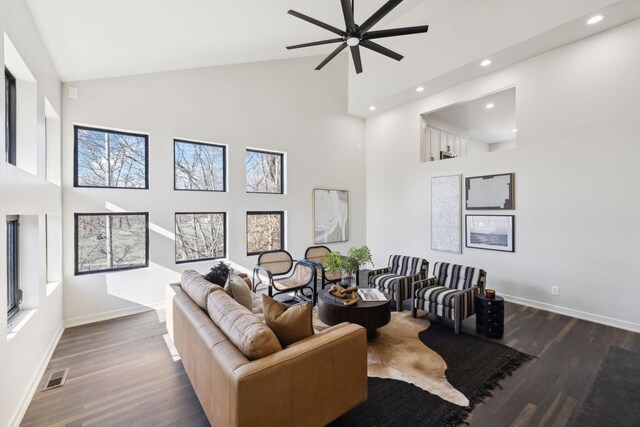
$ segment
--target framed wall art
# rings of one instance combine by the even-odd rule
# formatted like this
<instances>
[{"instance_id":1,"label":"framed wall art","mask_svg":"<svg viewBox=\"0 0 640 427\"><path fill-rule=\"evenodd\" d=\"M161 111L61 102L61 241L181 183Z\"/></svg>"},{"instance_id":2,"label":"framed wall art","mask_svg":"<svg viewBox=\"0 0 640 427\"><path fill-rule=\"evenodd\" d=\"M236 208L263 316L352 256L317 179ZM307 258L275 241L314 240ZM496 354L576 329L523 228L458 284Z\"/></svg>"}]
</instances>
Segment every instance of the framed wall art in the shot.
<instances>
[{"instance_id":1,"label":"framed wall art","mask_svg":"<svg viewBox=\"0 0 640 427\"><path fill-rule=\"evenodd\" d=\"M466 247L509 252L514 252L514 215L466 215Z\"/></svg>"},{"instance_id":2,"label":"framed wall art","mask_svg":"<svg viewBox=\"0 0 640 427\"><path fill-rule=\"evenodd\" d=\"M314 244L341 242L349 241L349 199L347 190L317 189L313 189L314 236Z\"/></svg>"},{"instance_id":3,"label":"framed wall art","mask_svg":"<svg viewBox=\"0 0 640 427\"><path fill-rule=\"evenodd\" d=\"M431 248L434 250L455 253L461 253L462 249L461 241L462 239L462 211L461 200L462 192L461 187L462 183L462 179L461 175L451 175L453 176L432 177L431 184Z\"/></svg>"},{"instance_id":4,"label":"framed wall art","mask_svg":"<svg viewBox=\"0 0 640 427\"><path fill-rule=\"evenodd\" d=\"M467 210L510 210L515 208L514 203L514 173L503 174L472 177L465 178L465 185L466 189L465 193L466 207Z\"/></svg>"}]
</instances>

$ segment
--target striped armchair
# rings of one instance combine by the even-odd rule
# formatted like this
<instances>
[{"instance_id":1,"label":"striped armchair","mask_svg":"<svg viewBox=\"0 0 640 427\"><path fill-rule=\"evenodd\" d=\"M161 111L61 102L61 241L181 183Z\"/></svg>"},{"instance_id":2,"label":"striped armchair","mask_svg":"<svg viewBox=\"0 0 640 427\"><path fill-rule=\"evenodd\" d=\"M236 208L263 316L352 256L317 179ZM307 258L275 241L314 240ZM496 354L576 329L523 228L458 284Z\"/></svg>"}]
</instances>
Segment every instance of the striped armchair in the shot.
<instances>
[{"instance_id":1,"label":"striped armchair","mask_svg":"<svg viewBox=\"0 0 640 427\"><path fill-rule=\"evenodd\" d=\"M384 292L388 293L395 302L397 311L402 311L402 301L406 299L410 298L410 288L412 283L426 279L428 270L428 261L421 258L398 255L391 255L389 259L389 266L384 268L372 270L368 274L368 281L369 287L376 288Z\"/></svg>"},{"instance_id":2,"label":"striped armchair","mask_svg":"<svg viewBox=\"0 0 640 427\"><path fill-rule=\"evenodd\" d=\"M475 296L483 292L486 284L486 272L482 269L447 263L435 263L432 277L412 283L411 289L412 301L412 316L416 317L418 308L431 313L454 321L456 334L460 333L461 321L476 313L475 302Z\"/></svg>"}]
</instances>

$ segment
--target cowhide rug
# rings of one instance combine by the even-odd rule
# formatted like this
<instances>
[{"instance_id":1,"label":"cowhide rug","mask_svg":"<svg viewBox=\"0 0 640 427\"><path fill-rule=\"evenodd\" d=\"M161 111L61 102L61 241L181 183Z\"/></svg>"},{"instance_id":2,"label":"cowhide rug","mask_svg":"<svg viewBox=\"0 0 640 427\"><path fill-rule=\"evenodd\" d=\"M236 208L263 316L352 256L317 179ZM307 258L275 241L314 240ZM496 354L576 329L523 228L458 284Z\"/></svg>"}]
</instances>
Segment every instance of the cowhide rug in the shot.
<instances>
[{"instance_id":1,"label":"cowhide rug","mask_svg":"<svg viewBox=\"0 0 640 427\"><path fill-rule=\"evenodd\" d=\"M439 355L424 344L419 338L419 333L429 328L430 323L426 317L412 318L409 311L402 312L391 312L391 322L378 330L378 336L368 341L368 376L373 377L394 379L410 383L430 393L459 406L469 406L469 399L449 383L445 375L447 364ZM318 331L328 327L317 318L317 310L314 310L314 326Z\"/></svg>"}]
</instances>

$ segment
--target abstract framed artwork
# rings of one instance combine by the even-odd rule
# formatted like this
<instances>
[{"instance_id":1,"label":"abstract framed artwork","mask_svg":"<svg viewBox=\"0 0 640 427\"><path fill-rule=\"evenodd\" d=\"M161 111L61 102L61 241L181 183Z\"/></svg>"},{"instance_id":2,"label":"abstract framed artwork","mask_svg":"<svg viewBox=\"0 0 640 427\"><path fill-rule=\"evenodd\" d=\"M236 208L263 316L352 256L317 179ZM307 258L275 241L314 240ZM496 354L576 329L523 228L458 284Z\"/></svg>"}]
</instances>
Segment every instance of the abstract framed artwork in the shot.
<instances>
[{"instance_id":1,"label":"abstract framed artwork","mask_svg":"<svg viewBox=\"0 0 640 427\"><path fill-rule=\"evenodd\" d=\"M313 189L313 196L314 226L314 244L344 242L349 240L349 196L347 190L320 189Z\"/></svg>"},{"instance_id":2,"label":"abstract framed artwork","mask_svg":"<svg viewBox=\"0 0 640 427\"><path fill-rule=\"evenodd\" d=\"M467 210L510 210L515 208L514 203L514 173L503 174L469 177L465 178L465 185L466 189L465 193L466 207Z\"/></svg>"},{"instance_id":3,"label":"abstract framed artwork","mask_svg":"<svg viewBox=\"0 0 640 427\"><path fill-rule=\"evenodd\" d=\"M514 215L466 215L466 247L472 248L511 252L515 252L514 239Z\"/></svg>"},{"instance_id":4,"label":"abstract framed artwork","mask_svg":"<svg viewBox=\"0 0 640 427\"><path fill-rule=\"evenodd\" d=\"M431 248L434 250L455 253L461 253L462 249L462 210L461 195L462 175L451 175L453 176L432 177L431 184Z\"/></svg>"}]
</instances>

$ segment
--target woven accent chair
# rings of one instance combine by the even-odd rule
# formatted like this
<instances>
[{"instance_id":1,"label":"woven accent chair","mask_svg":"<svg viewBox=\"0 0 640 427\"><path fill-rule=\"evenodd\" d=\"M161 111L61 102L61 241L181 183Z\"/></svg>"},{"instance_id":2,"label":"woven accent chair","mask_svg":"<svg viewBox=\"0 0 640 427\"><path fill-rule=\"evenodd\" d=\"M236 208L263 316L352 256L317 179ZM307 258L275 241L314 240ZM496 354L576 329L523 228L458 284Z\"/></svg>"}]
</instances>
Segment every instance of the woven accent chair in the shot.
<instances>
[{"instance_id":1,"label":"woven accent chair","mask_svg":"<svg viewBox=\"0 0 640 427\"><path fill-rule=\"evenodd\" d=\"M342 278L340 272L336 272L330 273L326 271L323 265L324 259L331 251L327 246L309 246L305 252L304 259L316 266L316 280L320 278L321 284L320 289L324 289L326 285L340 282Z\"/></svg>"},{"instance_id":2,"label":"woven accent chair","mask_svg":"<svg viewBox=\"0 0 640 427\"><path fill-rule=\"evenodd\" d=\"M284 250L273 250L260 253L257 263L253 271L253 291L255 292L260 285L267 285L269 297L279 294L293 292L296 297L306 300L311 299L315 306L316 298L316 270L315 265L303 260L294 260L288 252ZM307 288L311 291L311 296L307 295L302 291Z\"/></svg>"},{"instance_id":3,"label":"woven accent chair","mask_svg":"<svg viewBox=\"0 0 640 427\"><path fill-rule=\"evenodd\" d=\"M373 287L389 294L395 302L397 311L402 311L402 301L411 297L410 292L411 283L426 279L429 265L428 261L421 258L398 255L391 255L389 259L389 266L384 268L377 269L369 271L367 280L369 287Z\"/></svg>"},{"instance_id":4,"label":"woven accent chair","mask_svg":"<svg viewBox=\"0 0 640 427\"><path fill-rule=\"evenodd\" d=\"M434 264L433 277L427 279L414 282L411 287L412 303L412 317L416 317L418 308L453 321L457 335L460 331L462 321L476 313L475 300L476 295L483 293L486 283L486 272L481 269L454 264L438 262Z\"/></svg>"}]
</instances>

